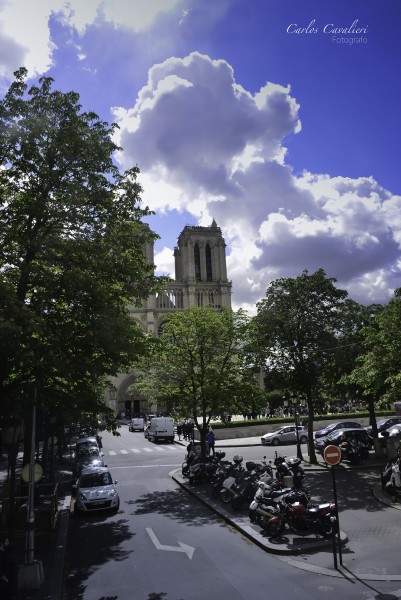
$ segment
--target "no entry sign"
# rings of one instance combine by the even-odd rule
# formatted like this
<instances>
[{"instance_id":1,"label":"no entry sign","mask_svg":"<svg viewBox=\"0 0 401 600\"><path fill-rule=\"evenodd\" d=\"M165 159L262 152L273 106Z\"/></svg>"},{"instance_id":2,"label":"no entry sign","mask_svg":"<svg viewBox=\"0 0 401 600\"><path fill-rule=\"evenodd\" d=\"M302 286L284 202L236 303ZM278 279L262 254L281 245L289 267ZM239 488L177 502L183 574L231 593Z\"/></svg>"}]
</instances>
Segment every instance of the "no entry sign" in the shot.
<instances>
[{"instance_id":1,"label":"no entry sign","mask_svg":"<svg viewBox=\"0 0 401 600\"><path fill-rule=\"evenodd\" d=\"M331 465L335 465L339 463L341 459L341 453L340 448L334 445L329 445L325 448L324 453L324 458L327 463Z\"/></svg>"}]
</instances>

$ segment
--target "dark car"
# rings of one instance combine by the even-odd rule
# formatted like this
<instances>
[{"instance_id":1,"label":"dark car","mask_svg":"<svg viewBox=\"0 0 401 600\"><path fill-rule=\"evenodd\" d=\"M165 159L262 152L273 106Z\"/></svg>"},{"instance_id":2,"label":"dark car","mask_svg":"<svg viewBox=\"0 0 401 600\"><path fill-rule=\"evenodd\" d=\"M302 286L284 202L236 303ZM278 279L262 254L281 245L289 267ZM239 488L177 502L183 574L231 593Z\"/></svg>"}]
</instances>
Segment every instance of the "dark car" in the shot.
<instances>
[{"instance_id":1,"label":"dark car","mask_svg":"<svg viewBox=\"0 0 401 600\"><path fill-rule=\"evenodd\" d=\"M344 421L342 422L338 422L332 423L321 429L316 431L314 434L315 439L318 438L327 436L330 433L336 430L340 429L351 428L355 429L358 428L363 428L359 423L350 421Z\"/></svg>"},{"instance_id":2,"label":"dark car","mask_svg":"<svg viewBox=\"0 0 401 600\"><path fill-rule=\"evenodd\" d=\"M75 453L73 465L73 474L74 478L78 477L83 469L89 467L105 467L103 457L103 453L101 453L97 447L91 446L86 447L78 447Z\"/></svg>"},{"instance_id":3,"label":"dark car","mask_svg":"<svg viewBox=\"0 0 401 600\"><path fill-rule=\"evenodd\" d=\"M401 416L394 416L392 417L384 418L378 421L377 422L377 427L378 433L380 433L386 430L395 425L401 424ZM372 426L370 426L366 428L366 429L371 436L372 430Z\"/></svg>"},{"instance_id":4,"label":"dark car","mask_svg":"<svg viewBox=\"0 0 401 600\"><path fill-rule=\"evenodd\" d=\"M324 449L329 445L333 445L340 446L341 442L345 442L351 439L355 439L363 444L364 449L362 455L366 457L369 455L369 451L372 447L373 440L366 430L365 428L360 427L356 428L348 428L336 430L330 433L328 436L315 439L314 444L315 449L319 451L323 456Z\"/></svg>"}]
</instances>

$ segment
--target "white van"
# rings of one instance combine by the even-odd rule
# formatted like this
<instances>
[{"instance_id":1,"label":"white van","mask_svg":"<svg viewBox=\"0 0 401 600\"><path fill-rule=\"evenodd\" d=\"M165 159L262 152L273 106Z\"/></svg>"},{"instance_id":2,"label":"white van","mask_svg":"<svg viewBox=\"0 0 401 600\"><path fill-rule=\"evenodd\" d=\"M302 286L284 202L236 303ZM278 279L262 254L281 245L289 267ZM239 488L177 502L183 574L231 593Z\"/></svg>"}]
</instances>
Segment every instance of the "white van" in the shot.
<instances>
[{"instance_id":1,"label":"white van","mask_svg":"<svg viewBox=\"0 0 401 600\"><path fill-rule=\"evenodd\" d=\"M144 431L144 419L142 418L132 418L129 425L129 431L133 432L136 431Z\"/></svg>"},{"instance_id":2,"label":"white van","mask_svg":"<svg viewBox=\"0 0 401 600\"><path fill-rule=\"evenodd\" d=\"M154 417L147 428L146 433L146 437L151 441L158 442L156 441L162 440L174 442L174 420L169 417Z\"/></svg>"}]
</instances>

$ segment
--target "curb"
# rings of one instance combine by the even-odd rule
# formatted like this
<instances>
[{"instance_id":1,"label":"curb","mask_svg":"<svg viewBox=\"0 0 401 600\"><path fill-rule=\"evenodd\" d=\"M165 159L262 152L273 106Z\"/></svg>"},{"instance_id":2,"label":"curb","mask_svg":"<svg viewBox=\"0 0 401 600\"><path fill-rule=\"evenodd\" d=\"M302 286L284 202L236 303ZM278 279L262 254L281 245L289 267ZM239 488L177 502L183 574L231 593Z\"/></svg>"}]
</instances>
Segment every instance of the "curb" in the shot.
<instances>
[{"instance_id":1,"label":"curb","mask_svg":"<svg viewBox=\"0 0 401 600\"><path fill-rule=\"evenodd\" d=\"M210 510L231 525L263 550L271 554L277 559L295 568L305 571L331 577L365 581L401 581L401 575L379 575L371 573L363 573L353 574L348 568L341 565L334 568L323 567L309 562L297 560L294 556L311 551L322 549L329 549L333 547L333 540L302 538L302 544L293 541L296 536L292 536L293 545L291 545L291 534L287 536L288 542L285 547L279 547L250 526L246 517L239 518L235 517L204 494L200 488L191 487L182 476L180 470L176 470L169 473L173 480ZM377 500L400 511L401 505L392 502L389 496L384 493L379 483L372 491ZM340 531L340 539L342 546L348 539L346 533Z\"/></svg>"}]
</instances>

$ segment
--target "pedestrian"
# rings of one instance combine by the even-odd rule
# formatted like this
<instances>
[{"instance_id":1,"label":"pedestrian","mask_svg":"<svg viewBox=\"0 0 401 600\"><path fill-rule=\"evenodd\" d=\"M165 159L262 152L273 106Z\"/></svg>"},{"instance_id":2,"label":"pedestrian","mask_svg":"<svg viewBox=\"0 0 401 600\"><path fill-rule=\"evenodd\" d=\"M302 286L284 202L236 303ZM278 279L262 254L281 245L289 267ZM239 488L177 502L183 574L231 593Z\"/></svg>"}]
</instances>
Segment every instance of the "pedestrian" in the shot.
<instances>
[{"instance_id":1,"label":"pedestrian","mask_svg":"<svg viewBox=\"0 0 401 600\"><path fill-rule=\"evenodd\" d=\"M182 422L180 423L178 423L177 428L178 441L181 442L182 430Z\"/></svg>"},{"instance_id":2,"label":"pedestrian","mask_svg":"<svg viewBox=\"0 0 401 600\"><path fill-rule=\"evenodd\" d=\"M209 456L210 454L211 451L214 457L215 454L215 436L213 431L211 427L209 427L209 431L206 437L206 441L208 442Z\"/></svg>"}]
</instances>

